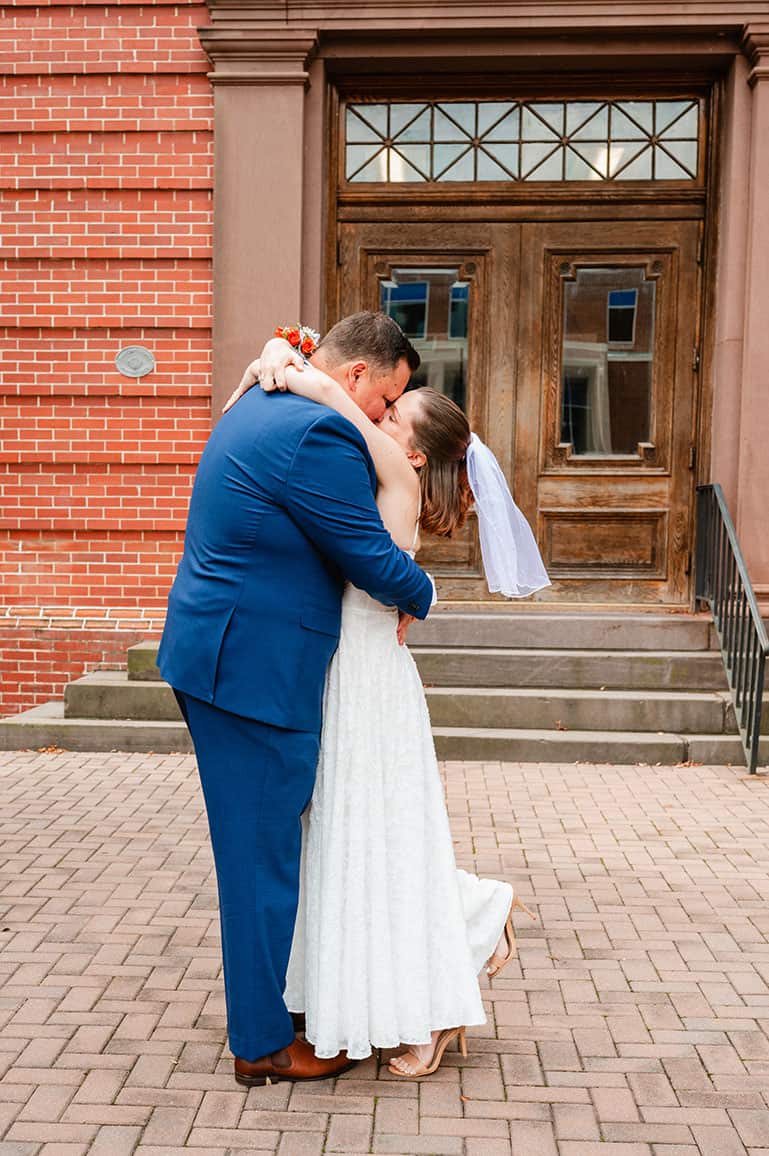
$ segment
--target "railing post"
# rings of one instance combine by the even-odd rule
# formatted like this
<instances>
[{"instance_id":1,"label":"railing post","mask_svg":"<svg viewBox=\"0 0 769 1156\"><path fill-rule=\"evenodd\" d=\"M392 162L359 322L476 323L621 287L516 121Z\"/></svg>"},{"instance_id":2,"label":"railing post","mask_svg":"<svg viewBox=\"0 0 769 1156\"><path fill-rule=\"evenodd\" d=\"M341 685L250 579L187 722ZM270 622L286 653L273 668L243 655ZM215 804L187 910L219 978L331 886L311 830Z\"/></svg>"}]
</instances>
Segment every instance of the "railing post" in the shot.
<instances>
[{"instance_id":1,"label":"railing post","mask_svg":"<svg viewBox=\"0 0 769 1156\"><path fill-rule=\"evenodd\" d=\"M695 555L695 597L710 606L718 637L749 773L756 773L760 749L765 673L769 643L732 521L720 486L714 484L697 487L697 539Z\"/></svg>"}]
</instances>

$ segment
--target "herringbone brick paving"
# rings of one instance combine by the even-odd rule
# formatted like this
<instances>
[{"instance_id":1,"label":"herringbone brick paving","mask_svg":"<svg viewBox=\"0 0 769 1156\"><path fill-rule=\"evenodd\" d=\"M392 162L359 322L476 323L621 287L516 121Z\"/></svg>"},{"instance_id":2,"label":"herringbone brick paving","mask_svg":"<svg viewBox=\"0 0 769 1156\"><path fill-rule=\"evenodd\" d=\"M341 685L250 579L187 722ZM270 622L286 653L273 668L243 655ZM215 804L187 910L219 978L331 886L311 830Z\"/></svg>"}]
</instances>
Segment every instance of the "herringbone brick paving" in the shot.
<instances>
[{"instance_id":1,"label":"herringbone brick paving","mask_svg":"<svg viewBox=\"0 0 769 1156\"><path fill-rule=\"evenodd\" d=\"M540 913L537 925L520 918L520 958L486 994L490 1022L470 1032L468 1060L452 1052L436 1075L420 1084L395 1080L370 1059L336 1082L242 1090L233 1081L225 1038L215 884L197 776L188 756L22 752L2 755L0 970L0 1156L140 1156L356 1153L463 1156L769 1156L769 783L736 769L712 767L623 767L450 763L443 768L460 864L509 878Z\"/></svg>"}]
</instances>

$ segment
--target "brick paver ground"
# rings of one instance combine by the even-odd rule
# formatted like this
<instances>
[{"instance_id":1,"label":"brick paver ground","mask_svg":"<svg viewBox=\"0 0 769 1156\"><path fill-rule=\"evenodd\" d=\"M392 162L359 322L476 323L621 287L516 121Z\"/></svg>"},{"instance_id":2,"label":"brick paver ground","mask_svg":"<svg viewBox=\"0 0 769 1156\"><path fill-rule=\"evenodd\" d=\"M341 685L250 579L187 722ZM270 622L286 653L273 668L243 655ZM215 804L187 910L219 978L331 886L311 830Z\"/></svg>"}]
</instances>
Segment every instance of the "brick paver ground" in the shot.
<instances>
[{"instance_id":1,"label":"brick paver ground","mask_svg":"<svg viewBox=\"0 0 769 1156\"><path fill-rule=\"evenodd\" d=\"M520 958L486 994L489 1024L470 1033L468 1060L452 1052L436 1076L420 1083L397 1081L370 1060L336 1082L242 1090L233 1081L225 1041L215 885L197 777L191 757L22 752L0 756L2 893L0 905L0 1156L144 1156L338 1153L442 1154L453 1156L769 1156L769 782L734 769L707 767L616 767L451 763L444 768L459 862L511 880L540 913L537 925L518 917Z\"/></svg>"}]
</instances>

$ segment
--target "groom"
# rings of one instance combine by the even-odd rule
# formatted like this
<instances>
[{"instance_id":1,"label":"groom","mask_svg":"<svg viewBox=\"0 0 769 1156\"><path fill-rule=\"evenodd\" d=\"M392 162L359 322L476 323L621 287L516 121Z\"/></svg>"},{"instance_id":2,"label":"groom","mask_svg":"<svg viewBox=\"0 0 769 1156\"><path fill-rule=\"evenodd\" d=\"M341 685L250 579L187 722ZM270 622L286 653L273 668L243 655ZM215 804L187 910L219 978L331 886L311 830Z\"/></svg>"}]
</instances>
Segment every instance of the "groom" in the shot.
<instances>
[{"instance_id":1,"label":"groom","mask_svg":"<svg viewBox=\"0 0 769 1156\"><path fill-rule=\"evenodd\" d=\"M363 438L351 423L336 413L303 398L252 390L218 422L201 457L192 495L183 556L171 592L158 661L161 673L174 689L194 743L208 817L218 883L229 1043L235 1058L235 1079L246 1085L330 1076L351 1066L345 1053L324 1061L294 1031L283 993L297 907L301 835L300 816L311 798L316 771L326 668L338 643L344 579L412 616L426 618L434 592L430 581L409 556L395 546L382 523L374 500L375 472ZM317 349L312 362L338 381L374 421L402 393L420 358L398 326L382 313L359 313L334 325Z\"/></svg>"}]
</instances>

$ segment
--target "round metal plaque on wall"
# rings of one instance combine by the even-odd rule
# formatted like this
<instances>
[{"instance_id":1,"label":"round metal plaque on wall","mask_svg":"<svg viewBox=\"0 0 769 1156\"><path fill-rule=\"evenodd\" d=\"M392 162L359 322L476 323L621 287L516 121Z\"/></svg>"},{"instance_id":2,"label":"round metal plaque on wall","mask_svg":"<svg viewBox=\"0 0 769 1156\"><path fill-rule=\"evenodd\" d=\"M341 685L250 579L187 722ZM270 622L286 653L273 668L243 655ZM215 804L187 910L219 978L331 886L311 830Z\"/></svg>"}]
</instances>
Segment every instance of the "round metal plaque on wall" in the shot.
<instances>
[{"instance_id":1,"label":"round metal plaque on wall","mask_svg":"<svg viewBox=\"0 0 769 1156\"><path fill-rule=\"evenodd\" d=\"M155 360L151 351L141 346L129 346L120 350L115 359L115 364L118 371L126 377L135 378L140 378L155 370Z\"/></svg>"}]
</instances>

